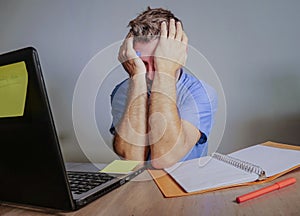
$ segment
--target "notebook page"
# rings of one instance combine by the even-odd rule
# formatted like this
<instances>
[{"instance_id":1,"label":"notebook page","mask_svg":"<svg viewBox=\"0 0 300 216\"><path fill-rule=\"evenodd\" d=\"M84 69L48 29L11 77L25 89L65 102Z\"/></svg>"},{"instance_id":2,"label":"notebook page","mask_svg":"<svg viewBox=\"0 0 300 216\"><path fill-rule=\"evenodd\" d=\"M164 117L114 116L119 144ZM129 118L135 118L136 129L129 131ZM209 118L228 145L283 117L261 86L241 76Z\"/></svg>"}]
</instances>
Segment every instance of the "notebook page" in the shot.
<instances>
[{"instance_id":1,"label":"notebook page","mask_svg":"<svg viewBox=\"0 0 300 216\"><path fill-rule=\"evenodd\" d=\"M230 165L223 162L210 157L211 156L208 156L197 159L195 159L175 164L174 166L167 169L165 169L182 188L187 192L191 192L224 186L228 186L234 184L255 181L258 177L258 175L249 173Z\"/></svg>"},{"instance_id":2,"label":"notebook page","mask_svg":"<svg viewBox=\"0 0 300 216\"><path fill-rule=\"evenodd\" d=\"M266 172L266 176L269 177L284 171L288 170L288 169L300 164L300 151L294 150L283 149L279 148L260 145L256 145L228 154L230 156L255 164L259 166Z\"/></svg>"}]
</instances>

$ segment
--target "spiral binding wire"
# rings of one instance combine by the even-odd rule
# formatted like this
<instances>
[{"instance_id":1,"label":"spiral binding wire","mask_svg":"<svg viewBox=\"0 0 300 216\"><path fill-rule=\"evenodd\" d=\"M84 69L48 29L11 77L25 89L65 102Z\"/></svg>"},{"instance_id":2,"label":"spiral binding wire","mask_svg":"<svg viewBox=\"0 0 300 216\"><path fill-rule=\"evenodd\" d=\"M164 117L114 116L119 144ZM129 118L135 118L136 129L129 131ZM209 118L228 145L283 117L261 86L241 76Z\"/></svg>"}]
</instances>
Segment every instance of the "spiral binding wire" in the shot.
<instances>
[{"instance_id":1,"label":"spiral binding wire","mask_svg":"<svg viewBox=\"0 0 300 216\"><path fill-rule=\"evenodd\" d=\"M216 152L212 154L212 157L219 160L234 166L245 171L250 173L254 173L258 175L259 176L258 180L261 180L266 178L265 171L260 167L251 163L226 155L224 155Z\"/></svg>"}]
</instances>

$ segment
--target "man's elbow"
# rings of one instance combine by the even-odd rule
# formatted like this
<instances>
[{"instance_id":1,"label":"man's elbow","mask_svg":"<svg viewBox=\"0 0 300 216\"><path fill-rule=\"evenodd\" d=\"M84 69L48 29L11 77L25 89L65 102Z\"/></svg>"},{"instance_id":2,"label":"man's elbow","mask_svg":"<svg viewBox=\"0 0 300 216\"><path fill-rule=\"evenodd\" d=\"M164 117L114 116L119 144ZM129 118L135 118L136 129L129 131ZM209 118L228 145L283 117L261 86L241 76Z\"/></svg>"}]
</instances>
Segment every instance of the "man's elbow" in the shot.
<instances>
[{"instance_id":1,"label":"man's elbow","mask_svg":"<svg viewBox=\"0 0 300 216\"><path fill-rule=\"evenodd\" d=\"M151 151L151 166L157 169L161 169L168 168L174 165L182 159L183 156L184 158L184 153L186 152L184 148L180 148L180 150L175 151L177 148L173 148L173 149L167 152L165 151L161 151L161 149L157 151L158 150Z\"/></svg>"},{"instance_id":2,"label":"man's elbow","mask_svg":"<svg viewBox=\"0 0 300 216\"><path fill-rule=\"evenodd\" d=\"M125 157L125 152L123 148L121 147L123 146L125 146L121 144L121 140L119 136L117 135L116 134L113 140L113 149L115 153L119 156L123 158Z\"/></svg>"},{"instance_id":3,"label":"man's elbow","mask_svg":"<svg viewBox=\"0 0 300 216\"><path fill-rule=\"evenodd\" d=\"M172 166L176 163L177 163L177 160L175 160L171 158L158 158L154 159L151 159L151 163L152 167L154 167L156 169L163 169L168 168Z\"/></svg>"}]
</instances>

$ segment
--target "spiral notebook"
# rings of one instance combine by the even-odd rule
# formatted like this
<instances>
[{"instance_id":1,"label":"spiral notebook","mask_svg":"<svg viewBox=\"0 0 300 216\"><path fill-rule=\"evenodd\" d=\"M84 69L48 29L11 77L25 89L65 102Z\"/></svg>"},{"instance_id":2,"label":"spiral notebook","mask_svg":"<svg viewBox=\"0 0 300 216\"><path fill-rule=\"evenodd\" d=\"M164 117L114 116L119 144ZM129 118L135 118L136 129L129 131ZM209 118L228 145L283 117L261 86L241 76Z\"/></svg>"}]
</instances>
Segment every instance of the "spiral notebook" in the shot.
<instances>
[{"instance_id":1,"label":"spiral notebook","mask_svg":"<svg viewBox=\"0 0 300 216\"><path fill-rule=\"evenodd\" d=\"M261 145L256 145L232 153L227 155L216 153L211 156L179 163L165 170L151 170L149 171L152 176L165 197L174 197L207 192L216 190L244 185L256 184L270 181L290 171L300 167L300 146L293 146L271 142L268 142Z\"/></svg>"}]
</instances>

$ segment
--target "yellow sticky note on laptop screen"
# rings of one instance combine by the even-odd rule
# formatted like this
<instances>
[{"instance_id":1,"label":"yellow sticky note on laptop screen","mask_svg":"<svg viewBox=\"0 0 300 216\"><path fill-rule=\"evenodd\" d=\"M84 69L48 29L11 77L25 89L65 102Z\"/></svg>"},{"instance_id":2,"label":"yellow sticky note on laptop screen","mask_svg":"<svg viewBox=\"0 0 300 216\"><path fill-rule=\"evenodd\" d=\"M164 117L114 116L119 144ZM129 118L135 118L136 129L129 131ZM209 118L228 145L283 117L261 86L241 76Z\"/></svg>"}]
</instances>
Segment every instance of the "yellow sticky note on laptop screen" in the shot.
<instances>
[{"instance_id":1,"label":"yellow sticky note on laptop screen","mask_svg":"<svg viewBox=\"0 0 300 216\"><path fill-rule=\"evenodd\" d=\"M25 63L24 61L20 62L2 66L0 66L0 118L7 117L12 117L23 116L24 114L27 90L28 80L28 76Z\"/></svg>"},{"instance_id":2,"label":"yellow sticky note on laptop screen","mask_svg":"<svg viewBox=\"0 0 300 216\"><path fill-rule=\"evenodd\" d=\"M116 174L127 174L131 172L136 166L140 164L140 161L121 160L120 160L115 160L109 164L103 169L99 172L111 173Z\"/></svg>"}]
</instances>

